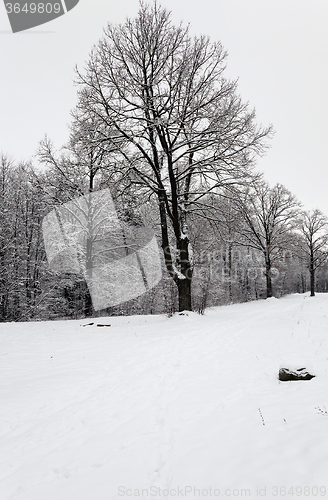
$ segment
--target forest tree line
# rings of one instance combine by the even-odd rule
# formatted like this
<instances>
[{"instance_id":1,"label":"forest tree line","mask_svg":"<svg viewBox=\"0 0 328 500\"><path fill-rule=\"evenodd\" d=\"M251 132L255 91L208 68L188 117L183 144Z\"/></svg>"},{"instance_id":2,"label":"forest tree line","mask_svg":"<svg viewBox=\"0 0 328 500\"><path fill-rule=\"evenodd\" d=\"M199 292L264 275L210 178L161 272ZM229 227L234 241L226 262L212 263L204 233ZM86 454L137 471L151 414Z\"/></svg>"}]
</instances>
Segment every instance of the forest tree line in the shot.
<instances>
[{"instance_id":1,"label":"forest tree line","mask_svg":"<svg viewBox=\"0 0 328 500\"><path fill-rule=\"evenodd\" d=\"M192 309L201 312L211 306L261 299L272 296L279 297L288 293L327 292L328 284L327 243L328 238L326 217L318 210L304 211L287 189L280 185L271 188L262 180L258 179L258 183L247 189L242 200L232 198L231 193L209 194L205 198L208 209L189 213L190 237L193 254ZM3 155L1 159L0 211L1 221L0 248L0 300L2 321L16 321L79 318L93 315L89 293L83 275L57 272L48 267L42 232L42 220L58 203L63 202L70 196L60 175L50 168L44 171L29 164L16 164ZM133 314L172 314L179 310L177 287L166 271L163 257L163 279L156 287L140 297L118 306L101 311L100 315ZM161 229L155 206L149 201L144 216L155 232L160 242ZM112 186L106 175L98 187ZM120 196L116 201L117 205L124 203ZM128 198L126 206L130 209L132 204Z\"/></svg>"},{"instance_id":2,"label":"forest tree line","mask_svg":"<svg viewBox=\"0 0 328 500\"><path fill-rule=\"evenodd\" d=\"M282 185L271 186L254 170L257 160L267 151L273 132L271 127L257 126L255 113L238 95L237 82L225 78L226 53L220 42L214 43L204 36L191 36L189 27L175 26L168 11L160 6L142 4L137 17L118 26L108 25L102 38L93 49L83 73L77 70L78 104L73 111L69 142L58 153L48 137L41 140L37 154L38 162L17 162L2 152L0 170L0 321L20 321L87 317L95 314L83 272L60 272L50 268L47 262L41 223L51 210L79 197L104 189L109 189L117 211L126 222L152 228L161 248L163 278L157 286L138 298L100 311L96 315L173 313L177 311L196 310L202 313L206 307L307 291L327 291L327 218L318 210L304 211L299 201Z\"/></svg>"}]
</instances>

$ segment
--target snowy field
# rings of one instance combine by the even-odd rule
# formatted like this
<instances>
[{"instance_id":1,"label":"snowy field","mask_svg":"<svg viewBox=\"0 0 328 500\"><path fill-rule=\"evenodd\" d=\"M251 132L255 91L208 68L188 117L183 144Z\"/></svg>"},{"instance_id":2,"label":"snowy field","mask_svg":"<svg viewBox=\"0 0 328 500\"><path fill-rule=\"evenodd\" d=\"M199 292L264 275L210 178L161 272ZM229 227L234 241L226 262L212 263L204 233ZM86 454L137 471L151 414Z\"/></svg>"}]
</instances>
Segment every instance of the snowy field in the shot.
<instances>
[{"instance_id":1,"label":"snowy field","mask_svg":"<svg viewBox=\"0 0 328 500\"><path fill-rule=\"evenodd\" d=\"M89 320L0 324L0 500L96 500L139 499L276 498L328 498L328 294L319 294L313 299L306 294L211 309L204 315L147 316L92 319L94 326L84 326ZM278 382L279 367L289 363L312 370L316 377L309 381ZM110 327L97 327L96 323L107 323Z\"/></svg>"}]
</instances>

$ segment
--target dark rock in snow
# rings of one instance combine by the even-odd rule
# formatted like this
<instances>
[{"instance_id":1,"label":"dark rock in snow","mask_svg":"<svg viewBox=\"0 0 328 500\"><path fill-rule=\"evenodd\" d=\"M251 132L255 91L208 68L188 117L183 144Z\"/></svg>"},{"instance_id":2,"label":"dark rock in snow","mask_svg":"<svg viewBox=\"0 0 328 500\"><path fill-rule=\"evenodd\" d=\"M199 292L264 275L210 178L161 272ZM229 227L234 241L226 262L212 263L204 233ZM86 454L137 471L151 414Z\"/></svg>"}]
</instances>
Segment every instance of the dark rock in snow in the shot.
<instances>
[{"instance_id":1,"label":"dark rock in snow","mask_svg":"<svg viewBox=\"0 0 328 500\"><path fill-rule=\"evenodd\" d=\"M306 370L305 366L302 368L295 369L281 368L279 371L279 380L282 381L305 380L310 380L316 376L311 374Z\"/></svg>"}]
</instances>

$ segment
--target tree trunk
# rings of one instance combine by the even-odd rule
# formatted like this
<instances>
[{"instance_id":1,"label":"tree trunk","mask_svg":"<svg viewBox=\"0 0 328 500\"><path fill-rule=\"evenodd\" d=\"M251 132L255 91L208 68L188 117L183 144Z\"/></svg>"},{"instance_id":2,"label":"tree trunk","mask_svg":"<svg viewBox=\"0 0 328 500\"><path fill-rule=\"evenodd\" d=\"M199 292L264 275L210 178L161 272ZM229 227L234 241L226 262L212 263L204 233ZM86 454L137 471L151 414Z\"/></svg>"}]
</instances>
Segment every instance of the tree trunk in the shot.
<instances>
[{"instance_id":1,"label":"tree trunk","mask_svg":"<svg viewBox=\"0 0 328 500\"><path fill-rule=\"evenodd\" d=\"M271 271L271 264L270 260L267 260L266 263L266 274L265 272L266 278L267 296L267 298L271 298L273 296L272 292L272 288Z\"/></svg>"},{"instance_id":2,"label":"tree trunk","mask_svg":"<svg viewBox=\"0 0 328 500\"><path fill-rule=\"evenodd\" d=\"M186 311L191 311L192 309L191 296L191 278L190 280L187 276L186 279L179 279L177 282L178 290L179 308L179 312Z\"/></svg>"},{"instance_id":3,"label":"tree trunk","mask_svg":"<svg viewBox=\"0 0 328 500\"><path fill-rule=\"evenodd\" d=\"M232 302L232 247L231 243L229 243L228 250L228 266L229 280L228 284L229 290L229 302Z\"/></svg>"},{"instance_id":4,"label":"tree trunk","mask_svg":"<svg viewBox=\"0 0 328 500\"><path fill-rule=\"evenodd\" d=\"M164 196L161 190L158 195L159 199L159 205L161 221L162 245L166 267L171 277L178 287L179 307L180 312L185 310L192 311L191 292L192 271L189 254L189 240L185 235L183 238L177 239L178 259L180 267L180 271L178 273L173 264L169 240L165 204ZM180 278L179 274L182 275Z\"/></svg>"},{"instance_id":5,"label":"tree trunk","mask_svg":"<svg viewBox=\"0 0 328 500\"><path fill-rule=\"evenodd\" d=\"M312 262L311 261L310 268L310 296L313 297L315 296L315 270Z\"/></svg>"},{"instance_id":6,"label":"tree trunk","mask_svg":"<svg viewBox=\"0 0 328 500\"><path fill-rule=\"evenodd\" d=\"M180 312L185 310L190 311L192 310L191 293L192 271L189 255L189 239L185 236L184 238L180 239L178 247L179 247L179 256L180 266L181 272L185 279L181 279L179 278L176 280L178 288L179 300L179 310Z\"/></svg>"},{"instance_id":7,"label":"tree trunk","mask_svg":"<svg viewBox=\"0 0 328 500\"><path fill-rule=\"evenodd\" d=\"M314 253L312 245L310 247L310 264L309 268L310 274L310 296L313 297L315 296L315 276L314 257Z\"/></svg>"},{"instance_id":8,"label":"tree trunk","mask_svg":"<svg viewBox=\"0 0 328 500\"><path fill-rule=\"evenodd\" d=\"M83 313L85 317L92 317L93 313L93 308L91 295L88 287L85 281L84 301L83 308Z\"/></svg>"}]
</instances>

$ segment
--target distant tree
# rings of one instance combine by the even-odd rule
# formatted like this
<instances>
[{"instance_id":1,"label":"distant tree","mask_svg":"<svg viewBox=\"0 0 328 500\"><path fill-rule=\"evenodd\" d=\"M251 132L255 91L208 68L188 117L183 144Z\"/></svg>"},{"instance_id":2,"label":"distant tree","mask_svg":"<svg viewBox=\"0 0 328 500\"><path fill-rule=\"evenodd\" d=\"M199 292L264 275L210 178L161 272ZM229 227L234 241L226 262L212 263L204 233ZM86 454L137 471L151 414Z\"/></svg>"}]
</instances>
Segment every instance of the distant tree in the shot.
<instances>
[{"instance_id":1,"label":"distant tree","mask_svg":"<svg viewBox=\"0 0 328 500\"><path fill-rule=\"evenodd\" d=\"M154 3L151 7L142 3L137 17L118 26L108 25L102 38L92 51L85 73L78 73L78 81L80 85L78 113L100 124L103 136L103 142L117 140L121 159L117 166L122 170L123 177L128 177L157 199L161 230L161 242L167 271L177 286L180 310L191 310L191 287L193 267L189 229L189 212L194 203L199 203L206 193L219 187L245 181L257 155L264 151L264 140L270 135L270 128L256 127L255 114L238 96L236 82L228 81L224 76L226 55L220 43L213 43L205 36L197 37L191 36L188 28L173 25L168 11Z\"/></svg>"},{"instance_id":2,"label":"distant tree","mask_svg":"<svg viewBox=\"0 0 328 500\"><path fill-rule=\"evenodd\" d=\"M244 221L244 225L241 231L241 236L240 243L259 251L262 255L264 259L267 295L268 298L273 296L272 281L272 270L273 264L281 258L283 252L289 249L292 241L291 230L295 227L296 219L300 209L300 204L292 194L281 184L276 184L272 189L265 181L259 181L241 195L239 195L237 203L242 217Z\"/></svg>"},{"instance_id":3,"label":"distant tree","mask_svg":"<svg viewBox=\"0 0 328 500\"><path fill-rule=\"evenodd\" d=\"M199 239L202 247L206 246L207 260L212 260L212 264L216 261L216 265L220 263L217 261L218 255L220 262L221 280L227 284L227 298L230 303L233 299L233 283L237 280L236 256L238 253L238 237L241 223L241 219L231 194L228 190L221 189L219 194L211 193L203 199L199 207L196 205L192 211L193 223L203 233ZM197 224L194 219L198 219ZM204 256L204 249L202 253ZM208 254L212 252L211 256ZM240 289L240 282L238 286Z\"/></svg>"},{"instance_id":4,"label":"distant tree","mask_svg":"<svg viewBox=\"0 0 328 500\"><path fill-rule=\"evenodd\" d=\"M328 218L319 210L317 209L311 212L309 211L304 211L299 219L299 228L301 231L303 238L303 244L301 247L301 251L305 257L310 274L310 290L311 296L315 296L315 274L317 269L321 267L326 263L328 254Z\"/></svg>"}]
</instances>

